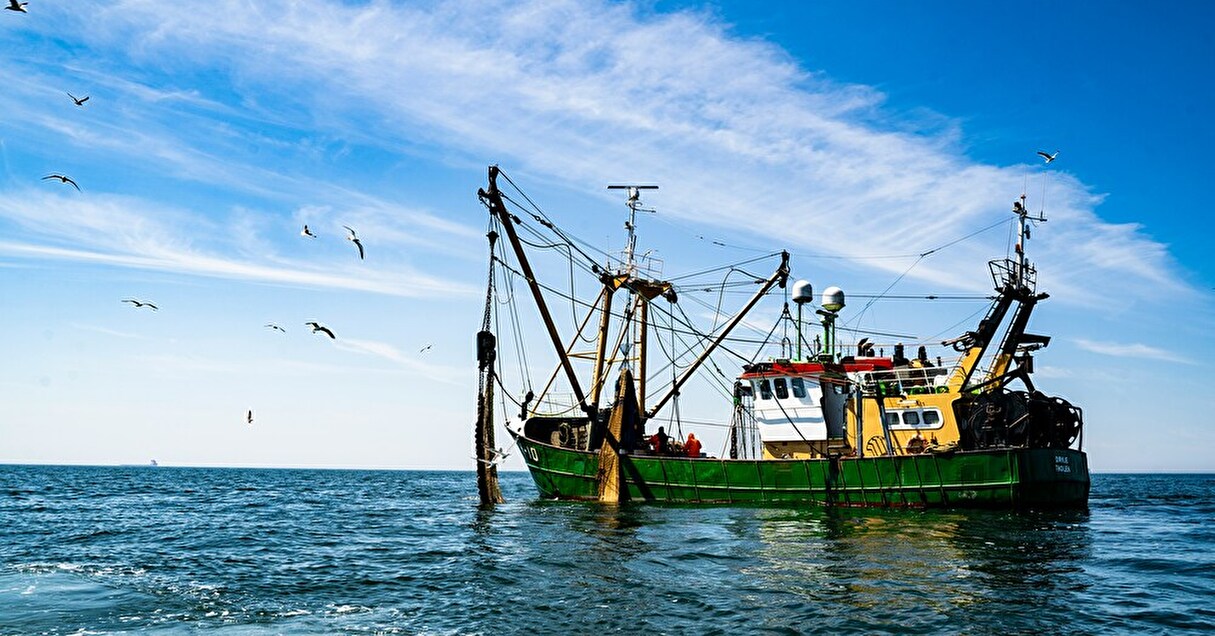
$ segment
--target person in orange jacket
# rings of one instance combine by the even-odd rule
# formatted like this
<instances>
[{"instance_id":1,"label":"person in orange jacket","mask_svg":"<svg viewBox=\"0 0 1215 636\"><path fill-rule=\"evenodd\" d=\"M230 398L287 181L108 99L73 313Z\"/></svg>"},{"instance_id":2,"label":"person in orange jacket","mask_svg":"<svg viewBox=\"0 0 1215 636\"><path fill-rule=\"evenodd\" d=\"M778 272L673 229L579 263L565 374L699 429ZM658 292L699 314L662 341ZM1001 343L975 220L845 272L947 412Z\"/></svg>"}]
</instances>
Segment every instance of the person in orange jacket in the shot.
<instances>
[{"instance_id":1,"label":"person in orange jacket","mask_svg":"<svg viewBox=\"0 0 1215 636\"><path fill-rule=\"evenodd\" d=\"M685 452L688 457L696 458L700 457L702 445L700 441L695 437L693 433L689 433L684 444L684 448Z\"/></svg>"}]
</instances>

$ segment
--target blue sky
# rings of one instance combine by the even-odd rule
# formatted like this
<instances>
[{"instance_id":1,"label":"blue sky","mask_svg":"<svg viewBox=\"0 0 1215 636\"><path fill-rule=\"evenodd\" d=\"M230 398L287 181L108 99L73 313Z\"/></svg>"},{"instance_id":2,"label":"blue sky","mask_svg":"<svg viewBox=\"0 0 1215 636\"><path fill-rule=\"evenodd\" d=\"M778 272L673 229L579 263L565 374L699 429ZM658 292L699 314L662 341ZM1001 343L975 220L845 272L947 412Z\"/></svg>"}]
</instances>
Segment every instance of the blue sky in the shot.
<instances>
[{"instance_id":1,"label":"blue sky","mask_svg":"<svg viewBox=\"0 0 1215 636\"><path fill-rule=\"evenodd\" d=\"M1029 246L1048 299L1036 313L1030 330L1055 336L1037 360L1038 384L1085 408L1090 463L1096 470L1211 470L1215 435L1193 412L1212 370L1213 263L1200 230L1211 139L1213 44L1203 31L1215 12L1208 4L915 3L285 2L212 2L204 6L135 1L54 3L31 0L28 13L0 15L0 110L0 318L5 354L0 370L0 462L273 466L469 468L477 373L471 351L484 293L486 216L476 197L488 164L500 164L555 220L607 252L622 248L622 203L608 182L659 183L648 200L660 213L642 219L642 245L664 259L668 276L784 248L794 253L794 275L862 297L893 287L890 294L988 294L986 261L1009 253L1007 224L1011 202L1025 189L1030 207L1048 215ZM880 302L862 313L854 300L851 326L939 340L968 329L984 304ZM705 418L724 419L723 405L708 398L683 407ZM357 228L368 253L360 262L341 226ZM306 332L310 319L334 329L335 341ZM151 299L160 311L136 310L123 298ZM970 236L922 259L890 256L919 253ZM82 191L42 176L71 175ZM1034 152L1061 151L1047 168ZM79 108L64 93L91 96ZM298 235L306 222L319 238Z\"/></svg>"}]
</instances>

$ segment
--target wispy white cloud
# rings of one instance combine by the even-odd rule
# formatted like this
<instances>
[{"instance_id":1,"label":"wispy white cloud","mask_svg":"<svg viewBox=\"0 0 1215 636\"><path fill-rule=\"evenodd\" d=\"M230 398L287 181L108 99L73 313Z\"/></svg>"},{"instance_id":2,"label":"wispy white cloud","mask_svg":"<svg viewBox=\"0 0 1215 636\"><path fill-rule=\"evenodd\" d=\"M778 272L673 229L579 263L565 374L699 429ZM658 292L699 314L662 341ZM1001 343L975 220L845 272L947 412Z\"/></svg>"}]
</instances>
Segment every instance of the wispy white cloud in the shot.
<instances>
[{"instance_id":1,"label":"wispy white cloud","mask_svg":"<svg viewBox=\"0 0 1215 636\"><path fill-rule=\"evenodd\" d=\"M1007 214L1007 204L1019 190L1027 168L969 165L952 153L948 140L873 126L882 96L868 87L840 85L798 69L780 50L763 43L732 40L721 26L689 12L639 20L631 6L588 3L477 3L447 3L435 14L385 3L348 7L267 9L282 16L267 34L281 56L246 55L243 48L261 40L266 25L255 18L233 20L222 10L199 25L194 14L139 2L143 17L161 23L159 47L232 45L232 61L258 76L288 76L312 92L350 96L385 115L399 112L404 121L383 131L402 138L416 128L433 129L466 153L502 153L524 163L524 168L582 183L599 183L607 175L645 175L662 181L679 206L670 212L764 234L781 234L811 248L870 254L875 245L927 249L981 222ZM1098 201L1073 179L1061 177L1052 198L1055 219L1072 222L1046 257L1106 272L1173 284L1165 250L1135 229L1106 225L1090 212ZM959 248L960 257L924 263L913 275L950 281L955 262L989 250ZM802 219L805 230L789 233L788 218ZM503 26L490 32L478 26L488 22Z\"/></svg>"},{"instance_id":2,"label":"wispy white cloud","mask_svg":"<svg viewBox=\"0 0 1215 636\"><path fill-rule=\"evenodd\" d=\"M78 329L102 334L127 339L143 339L147 337L142 334L117 330L102 326L76 323L70 323L69 326Z\"/></svg>"},{"instance_id":3,"label":"wispy white cloud","mask_svg":"<svg viewBox=\"0 0 1215 636\"><path fill-rule=\"evenodd\" d=\"M1196 362L1176 353L1155 347L1139 343L1119 343L1099 341L1084 339L1075 339L1074 342L1082 349L1098 354L1123 358L1136 358L1157 360L1187 364L1197 364Z\"/></svg>"},{"instance_id":4,"label":"wispy white cloud","mask_svg":"<svg viewBox=\"0 0 1215 636\"><path fill-rule=\"evenodd\" d=\"M395 345L380 341L348 338L344 337L335 341L338 348L350 352L378 357L390 361L407 370L414 372L430 381L436 381L455 386L463 386L466 382L467 370L446 365L433 364L422 359L419 354L405 352Z\"/></svg>"},{"instance_id":5,"label":"wispy white cloud","mask_svg":"<svg viewBox=\"0 0 1215 636\"><path fill-rule=\"evenodd\" d=\"M447 295L474 294L473 286L438 278L398 265L373 269L327 261L320 266L305 258L279 259L275 262L236 256L206 245L230 242L230 235L242 236L240 229L250 227L239 214L233 227L195 217L188 212L134 198L103 195L80 197L23 191L14 196L0 196L0 218L16 224L24 241L0 241L0 254L18 257L52 259L256 282L352 290L408 297L442 294ZM273 251L264 240L259 248L251 245L253 235L246 233L239 242L246 252L265 254ZM185 233L190 227L197 235Z\"/></svg>"},{"instance_id":6,"label":"wispy white cloud","mask_svg":"<svg viewBox=\"0 0 1215 636\"><path fill-rule=\"evenodd\" d=\"M24 147L41 149L47 137L55 139L57 149L46 149L31 165L51 165L74 176L85 192L78 198L57 203L94 205L107 196L133 212L125 215L129 228L147 225L141 215L152 221L171 218L177 227L163 226L176 236L206 237L207 231L238 230L242 227L217 227L215 210L181 203L196 198L242 200L265 204L272 211L251 210L246 220L273 218L275 208L314 209L313 223L324 221L340 229L340 222L357 223L367 230L364 242L384 250L400 248L443 253L454 258L470 258L472 253L462 248L472 239L480 240L481 231L423 208L386 199L345 180L318 177L303 158L328 152L295 130L279 141L260 131L284 124L255 112L244 111L201 97L197 90L166 93L134 82L107 80L116 94L98 95L85 110L75 109L57 87L63 81L51 75L0 67L0 83L15 89L0 93L0 110L29 112L21 128L4 131L18 136ZM6 193L10 206L45 212L46 200L22 187L42 175L25 166L16 174L9 165L7 148L3 148L7 181L16 185ZM225 245L215 244L216 254L249 246L240 240L228 240ZM75 228L61 223L54 229L79 233L92 230L87 223ZM97 174L96 158L112 172L92 181L87 173ZM43 219L65 219L62 206ZM428 278L438 278L447 272L435 272ZM54 233L44 224L42 234ZM88 248L88 240L76 247ZM117 194L134 191L139 195Z\"/></svg>"},{"instance_id":7,"label":"wispy white cloud","mask_svg":"<svg viewBox=\"0 0 1215 636\"><path fill-rule=\"evenodd\" d=\"M318 185L282 169L260 167L258 158L239 149L241 140L270 137L253 125L208 120L209 114L241 110L249 121L315 131L323 138L394 152L420 152L460 166L498 160L539 181L595 192L606 179L643 179L664 185L657 201L665 214L732 233L779 240L794 249L853 257L927 251L1009 216L1008 205L1039 166L975 164L957 151L957 125L918 130L882 111L884 96L872 87L842 84L804 69L771 43L732 37L727 27L702 12L643 15L630 3L560 1L331 4L218 0L201 13L196 7L148 0L124 0L61 16L87 45L174 80L170 94L184 94L189 125L178 131L164 115L139 110L129 126L86 139L117 153L130 148L176 167L177 174L268 197L281 192L330 190L325 206L351 193L357 210L384 210L388 207L330 179ZM1136 226L1107 224L1094 212L1101 198L1067 173L1054 172L1048 188L1050 224L1031 247L1057 297L1094 304L1164 289L1185 293L1167 249ZM959 277L1004 248L1004 237L985 234L925 258L907 273L908 279L987 292L984 276ZM438 215L413 211L414 224L379 228L385 237L424 244L431 233L470 234ZM163 104L156 90L111 83L146 104ZM863 261L888 276L905 271L906 259ZM290 151L306 154L313 140L280 134ZM64 135L98 135L67 125ZM130 129L156 131L128 138Z\"/></svg>"}]
</instances>

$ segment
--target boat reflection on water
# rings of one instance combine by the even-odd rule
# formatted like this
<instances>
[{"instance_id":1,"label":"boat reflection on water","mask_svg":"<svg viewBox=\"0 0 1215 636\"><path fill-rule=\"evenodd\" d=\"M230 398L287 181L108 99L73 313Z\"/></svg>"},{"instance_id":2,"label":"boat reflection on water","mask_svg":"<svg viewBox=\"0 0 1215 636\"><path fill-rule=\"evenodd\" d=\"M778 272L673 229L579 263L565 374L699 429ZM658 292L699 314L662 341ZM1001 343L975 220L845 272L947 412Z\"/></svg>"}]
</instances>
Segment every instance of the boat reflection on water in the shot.
<instances>
[{"instance_id":1,"label":"boat reflection on water","mask_svg":"<svg viewBox=\"0 0 1215 636\"><path fill-rule=\"evenodd\" d=\"M1081 564L1091 557L1092 543L1087 511L1062 510L1022 513L983 510L925 511L912 515L884 510L824 509L756 510L762 546L750 573L770 586L788 591L815 605L814 615L824 616L846 612L872 629L889 629L893 620L903 627L931 629L957 619L956 613L965 612L989 627L1000 624L1012 604L1030 606L1045 617L1057 614L1061 619L1075 610L1075 594L1091 587L1091 577L1084 574Z\"/></svg>"},{"instance_id":2,"label":"boat reflection on water","mask_svg":"<svg viewBox=\"0 0 1215 636\"><path fill-rule=\"evenodd\" d=\"M581 633L600 630L663 631L694 625L719 633L769 631L800 633L822 630L850 633L924 632L965 633L959 626L973 626L977 633L1023 633L1029 625L1052 634L1094 602L1090 591L1099 584L1082 565L1092 561L1092 536L1087 512L1064 511L1021 513L977 510L908 512L904 510L749 506L704 507L692 504L598 505L542 500L513 505L523 509L495 520L488 532L487 570L508 581L544 580L549 591L517 599L544 608L552 629Z\"/></svg>"}]
</instances>

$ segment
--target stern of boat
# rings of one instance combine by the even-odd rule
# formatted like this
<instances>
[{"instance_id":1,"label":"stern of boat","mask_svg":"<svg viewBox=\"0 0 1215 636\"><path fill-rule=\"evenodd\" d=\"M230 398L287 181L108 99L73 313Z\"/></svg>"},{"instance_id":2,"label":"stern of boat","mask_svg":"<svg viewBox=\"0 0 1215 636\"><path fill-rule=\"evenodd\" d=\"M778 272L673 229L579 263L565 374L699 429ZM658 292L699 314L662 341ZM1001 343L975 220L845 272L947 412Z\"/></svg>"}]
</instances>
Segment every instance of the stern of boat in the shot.
<instances>
[{"instance_id":1,"label":"stern of boat","mask_svg":"<svg viewBox=\"0 0 1215 636\"><path fill-rule=\"evenodd\" d=\"M1082 450L1066 449L1025 449L1019 453L1018 470L1018 491L1015 503L1021 507L1058 507L1081 508L1087 507L1090 485L1090 477L1086 454Z\"/></svg>"}]
</instances>

